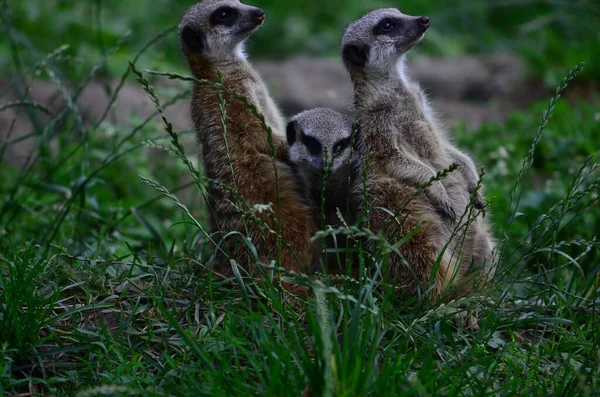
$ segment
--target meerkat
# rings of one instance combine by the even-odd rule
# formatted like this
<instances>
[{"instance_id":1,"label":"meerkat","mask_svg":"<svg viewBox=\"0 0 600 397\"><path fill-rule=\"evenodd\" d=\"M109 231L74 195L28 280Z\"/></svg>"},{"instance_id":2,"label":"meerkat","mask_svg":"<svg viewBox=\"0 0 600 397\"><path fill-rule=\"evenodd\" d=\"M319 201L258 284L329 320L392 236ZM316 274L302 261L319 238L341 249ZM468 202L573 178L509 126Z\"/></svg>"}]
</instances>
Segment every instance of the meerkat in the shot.
<instances>
[{"instance_id":1,"label":"meerkat","mask_svg":"<svg viewBox=\"0 0 600 397\"><path fill-rule=\"evenodd\" d=\"M315 221L322 228L328 226L337 227L354 224L357 205L350 192L350 185L353 178L352 150L351 146L353 137L354 123L353 119L346 115L327 108L317 108L295 115L289 122L286 129L287 140L289 147L290 161L298 166L299 171L303 184L303 189L309 192L309 197L313 204ZM324 257L329 270L339 260L338 265L343 266L349 257L347 254L349 247L347 236L336 236L335 240L331 238L327 240L326 248L339 250ZM339 217L338 212L343 218L343 222Z\"/></svg>"},{"instance_id":2,"label":"meerkat","mask_svg":"<svg viewBox=\"0 0 600 397\"><path fill-rule=\"evenodd\" d=\"M285 133L285 122L259 75L247 60L243 47L244 41L261 26L265 18L265 12L258 8L243 4L236 0L206 0L191 7L185 14L179 26L180 43L192 74L198 79L221 83L226 89L242 94L264 115L267 126L272 129L271 143L260 122L242 102L224 95L226 135L223 129L219 92L202 84L195 84L191 105L191 113L203 153L204 172L209 182L210 193L213 203L213 225L223 235L237 232L249 239L256 249L260 262L268 264L274 259L285 269L299 272L309 269L318 249L310 240L316 230L311 207L298 187L293 166L289 161ZM229 236L229 257L253 271L254 263L245 253L245 244L239 237ZM215 271L225 275L232 275L231 265L225 255L216 254ZM241 200L245 202L253 217L244 212ZM266 204L271 204L271 210L263 210Z\"/></svg>"},{"instance_id":3,"label":"meerkat","mask_svg":"<svg viewBox=\"0 0 600 397\"><path fill-rule=\"evenodd\" d=\"M451 285L457 290L470 289L475 279L470 273L471 265L482 267L479 280L484 281L494 273L489 266L494 244L486 225L477 217L463 239L454 238L446 248L459 214L467 208L469 201L468 189L474 190L465 179L474 177L469 172L451 173L441 180L432 182L422 191L421 187L431 182L436 175L456 162L468 163L467 169L474 163L460 151L454 150L433 121L429 107L419 86L407 78L404 67L405 54L422 39L430 25L430 18L408 16L393 8L375 10L349 25L344 34L341 49L343 61L354 84L354 105L360 128L357 145L358 173L365 176L353 185L356 196L361 196L366 188L366 201L358 210L366 214L365 224L374 232L383 235L393 244L400 240L399 255L389 255L389 271L391 279L404 285L404 293L412 295L427 286L434 270L433 298L445 293ZM392 210L397 216L389 216Z\"/></svg>"},{"instance_id":4,"label":"meerkat","mask_svg":"<svg viewBox=\"0 0 600 397\"><path fill-rule=\"evenodd\" d=\"M474 196L474 207L479 210L483 210L485 206L483 195L483 187L481 184L478 190L479 176L474 161L465 153L452 144L446 131L442 127L437 115L431 107L424 92L420 89L416 83L406 80L408 83L413 85L413 91L422 110L424 116L439 138L442 149L451 159L453 163L459 166L458 171L464 179L466 185L466 189L470 196ZM398 67L404 68L403 63Z\"/></svg>"}]
</instances>

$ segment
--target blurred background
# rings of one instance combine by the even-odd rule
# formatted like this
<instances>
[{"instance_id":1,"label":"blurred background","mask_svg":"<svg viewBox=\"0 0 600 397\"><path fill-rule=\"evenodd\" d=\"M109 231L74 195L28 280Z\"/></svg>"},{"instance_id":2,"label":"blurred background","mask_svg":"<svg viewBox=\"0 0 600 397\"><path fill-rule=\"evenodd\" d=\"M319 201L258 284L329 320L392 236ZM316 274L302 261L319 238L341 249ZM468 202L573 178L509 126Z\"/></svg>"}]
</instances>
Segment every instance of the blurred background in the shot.
<instances>
[{"instance_id":1,"label":"blurred background","mask_svg":"<svg viewBox=\"0 0 600 397\"><path fill-rule=\"evenodd\" d=\"M267 13L268 21L257 35L251 38L249 45L253 58L283 59L303 54L319 57L336 56L339 41L345 26L372 8L381 7L396 7L405 13L413 15L427 15L432 18L433 26L420 52L438 56L457 57L469 54L517 53L525 59L532 72L550 84L557 84L565 67L570 67L584 59L590 64L586 71L588 76L600 76L598 45L599 41L600 3L594 0L449 0L445 1L423 0L388 1L332 0L325 1L307 0L256 0L251 4L264 8ZM7 70L11 63L11 43L36 54L54 51L59 44L68 43L71 48L69 54L78 57L80 61L93 65L127 33L132 33L128 41L113 57L105 72L119 73L123 65L147 40L166 28L177 24L183 13L193 2L180 0L165 0L125 2L114 0L91 0L87 1L65 0L31 0L5 1L1 2L3 24L9 24L14 29L0 47L2 69ZM183 68L176 39L172 37L153 47L145 56L144 63L156 67Z\"/></svg>"},{"instance_id":2,"label":"blurred background","mask_svg":"<svg viewBox=\"0 0 600 397\"><path fill-rule=\"evenodd\" d=\"M19 230L12 239L27 241L42 230L61 241L61 236L76 241L75 247L101 244L93 234L119 229L120 234L101 241L120 239L108 251L127 251L122 241L135 246L169 246L168 241L187 236L186 226L170 227L182 218L178 207L168 200L153 199L157 193L139 181L138 174L149 176L179 193L196 216L203 217L201 199L189 186L185 167L169 155L154 156L157 149L148 148L144 141L165 139L164 127L145 93L127 71L131 60L141 69L188 73L173 29L192 2L179 0L128 1L112 0L0 0L0 107L0 142L4 142L0 157L0 192L7 198L0 216L0 232ZM581 164L598 150L600 123L600 3L596 0L409 0L394 2L375 0L257 0L251 3L266 10L267 22L248 42L248 52L287 115L315 106L328 106L344 111L350 106L351 88L338 58L338 45L345 25L375 7L391 6L411 15L430 15L433 25L424 41L410 54L412 75L429 91L435 107L453 130L456 142L486 168L486 190L499 236L506 233L503 228L508 217L510 193L546 109L548 99L571 68L585 61L585 70L574 80L557 106L536 153L519 209L528 218L511 230L524 236L534 220L567 194ZM166 113L186 143L190 157L196 160L198 151L188 114L187 85L148 75L164 102L173 101ZM599 231L600 212L595 201L573 221L565 235L568 239L591 238ZM59 220L54 212L68 200L70 210ZM593 259L586 266L596 268L598 263Z\"/></svg>"}]
</instances>

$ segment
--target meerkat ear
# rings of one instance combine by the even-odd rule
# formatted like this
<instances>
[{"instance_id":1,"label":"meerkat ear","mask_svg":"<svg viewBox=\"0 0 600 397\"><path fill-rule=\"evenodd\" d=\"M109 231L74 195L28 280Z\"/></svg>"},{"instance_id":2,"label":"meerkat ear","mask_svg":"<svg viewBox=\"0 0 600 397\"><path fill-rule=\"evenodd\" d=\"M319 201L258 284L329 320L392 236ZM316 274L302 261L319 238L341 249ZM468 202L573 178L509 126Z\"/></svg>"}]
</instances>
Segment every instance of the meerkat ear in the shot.
<instances>
[{"instance_id":1,"label":"meerkat ear","mask_svg":"<svg viewBox=\"0 0 600 397\"><path fill-rule=\"evenodd\" d=\"M185 44L190 50L201 53L205 47L204 43L205 39L205 35L201 32L199 32L188 26L185 26L183 29L181 34L182 40Z\"/></svg>"},{"instance_id":2,"label":"meerkat ear","mask_svg":"<svg viewBox=\"0 0 600 397\"><path fill-rule=\"evenodd\" d=\"M353 44L348 44L343 48L342 52L342 56L345 61L350 64L360 67L364 67L368 60L369 46L361 46Z\"/></svg>"},{"instance_id":3,"label":"meerkat ear","mask_svg":"<svg viewBox=\"0 0 600 397\"><path fill-rule=\"evenodd\" d=\"M287 141L290 146L294 144L296 140L297 136L297 121L293 120L288 123L286 130L287 140Z\"/></svg>"}]
</instances>

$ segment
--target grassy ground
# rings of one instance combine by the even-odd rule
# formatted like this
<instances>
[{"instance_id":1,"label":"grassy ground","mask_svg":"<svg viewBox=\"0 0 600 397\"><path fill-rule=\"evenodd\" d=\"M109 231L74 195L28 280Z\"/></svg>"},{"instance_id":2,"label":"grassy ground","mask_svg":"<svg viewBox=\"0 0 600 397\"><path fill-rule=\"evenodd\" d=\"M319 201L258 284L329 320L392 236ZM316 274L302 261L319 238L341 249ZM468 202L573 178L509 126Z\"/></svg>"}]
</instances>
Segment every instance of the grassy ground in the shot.
<instances>
[{"instance_id":1,"label":"grassy ground","mask_svg":"<svg viewBox=\"0 0 600 397\"><path fill-rule=\"evenodd\" d=\"M600 128L600 115L595 104L562 98L513 115L505 125L486 125L475 136L456 126L457 143L472 152L485 169L486 196L502 251L497 276L488 294L441 305L418 302L397 302L387 286L367 277L357 282L344 277L320 283L303 280L314 292L308 300L292 297L269 285L207 277L206 214L198 187L181 180L199 166L190 152L191 163L156 148L177 145L158 117L124 130L104 122L94 126L79 125L77 113L70 111L44 119L40 107L29 114L36 122L36 149L23 169L2 164L0 171L0 395L100 395L299 396L309 385L315 396L480 395L597 395L600 388L600 260L600 245L596 239L600 222L597 134ZM56 56L19 71L23 88L42 75L61 87L64 71L78 59ZM475 316L478 327L457 320L456 312ZM193 141L193 133L181 130L175 135L183 142ZM137 68L156 66L142 57ZM162 105L181 98L161 95ZM0 160L6 147L17 142L0 142ZM78 74L88 75L91 69L80 65ZM175 200L165 194L165 189L182 198ZM129 71L124 79L134 81Z\"/></svg>"}]
</instances>

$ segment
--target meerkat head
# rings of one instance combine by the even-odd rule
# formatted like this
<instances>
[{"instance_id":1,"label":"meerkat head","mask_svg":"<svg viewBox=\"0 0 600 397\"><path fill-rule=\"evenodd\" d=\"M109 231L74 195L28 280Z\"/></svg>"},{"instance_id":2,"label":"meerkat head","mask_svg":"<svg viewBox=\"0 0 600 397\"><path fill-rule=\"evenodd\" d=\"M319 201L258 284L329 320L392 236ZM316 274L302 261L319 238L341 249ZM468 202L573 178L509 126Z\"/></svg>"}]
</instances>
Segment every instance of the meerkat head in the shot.
<instances>
[{"instance_id":1,"label":"meerkat head","mask_svg":"<svg viewBox=\"0 0 600 397\"><path fill-rule=\"evenodd\" d=\"M344 33L341 45L342 59L354 79L359 75L374 73L384 73L396 67L400 58L422 39L430 24L429 17L416 17L402 14L399 10L392 8L374 10L349 25Z\"/></svg>"},{"instance_id":2,"label":"meerkat head","mask_svg":"<svg viewBox=\"0 0 600 397\"><path fill-rule=\"evenodd\" d=\"M290 160L296 164L306 165L313 174L321 175L326 166L331 163L331 174L343 167L349 165L353 126L353 121L348 116L326 108L317 108L300 113L293 117L287 126L287 139L290 150Z\"/></svg>"},{"instance_id":3,"label":"meerkat head","mask_svg":"<svg viewBox=\"0 0 600 397\"><path fill-rule=\"evenodd\" d=\"M188 9L179 26L179 37L183 52L190 63L197 57L215 64L235 62L244 59L243 48L243 42L255 31L261 26L265 19L265 12L258 8L242 4L239 0L205 0Z\"/></svg>"}]
</instances>

